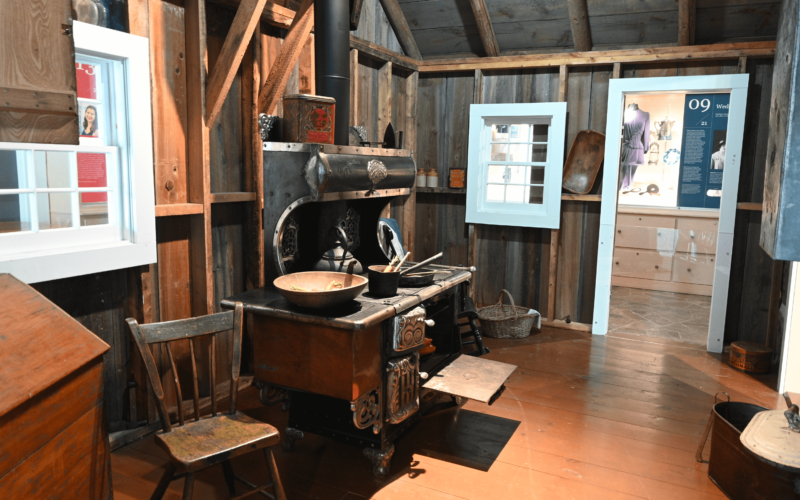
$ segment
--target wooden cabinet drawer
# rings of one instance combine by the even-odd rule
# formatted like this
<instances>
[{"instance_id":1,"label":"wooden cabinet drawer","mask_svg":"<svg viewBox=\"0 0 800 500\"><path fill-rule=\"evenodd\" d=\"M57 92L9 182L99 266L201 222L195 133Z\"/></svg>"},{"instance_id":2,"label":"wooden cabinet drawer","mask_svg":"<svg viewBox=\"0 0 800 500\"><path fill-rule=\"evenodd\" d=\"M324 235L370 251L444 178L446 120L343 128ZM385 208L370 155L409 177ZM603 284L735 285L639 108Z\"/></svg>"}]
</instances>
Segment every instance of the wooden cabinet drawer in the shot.
<instances>
[{"instance_id":1,"label":"wooden cabinet drawer","mask_svg":"<svg viewBox=\"0 0 800 500\"><path fill-rule=\"evenodd\" d=\"M677 242L676 251L683 252L701 254L708 254L712 255L716 253L717 240L718 220L712 219L678 219L677 224Z\"/></svg>"},{"instance_id":2,"label":"wooden cabinet drawer","mask_svg":"<svg viewBox=\"0 0 800 500\"><path fill-rule=\"evenodd\" d=\"M633 226L617 226L615 237L615 247L635 248L653 250L661 250L667 252L671 252L674 248L674 229L670 228L647 227Z\"/></svg>"},{"instance_id":3,"label":"wooden cabinet drawer","mask_svg":"<svg viewBox=\"0 0 800 500\"><path fill-rule=\"evenodd\" d=\"M713 285L714 271L716 263L716 258L712 255L703 255L693 256L689 253L683 252L676 252L673 258L672 267L672 281L704 285Z\"/></svg>"},{"instance_id":4,"label":"wooden cabinet drawer","mask_svg":"<svg viewBox=\"0 0 800 500\"><path fill-rule=\"evenodd\" d=\"M668 228L675 228L675 218L671 217L644 215L627 214L617 214L617 226L638 226L645 227Z\"/></svg>"},{"instance_id":5,"label":"wooden cabinet drawer","mask_svg":"<svg viewBox=\"0 0 800 500\"><path fill-rule=\"evenodd\" d=\"M616 248L614 254L614 260L612 270L612 275L617 276L647 279L665 281L670 281L672 273L672 256L662 256L658 251L622 248Z\"/></svg>"}]
</instances>

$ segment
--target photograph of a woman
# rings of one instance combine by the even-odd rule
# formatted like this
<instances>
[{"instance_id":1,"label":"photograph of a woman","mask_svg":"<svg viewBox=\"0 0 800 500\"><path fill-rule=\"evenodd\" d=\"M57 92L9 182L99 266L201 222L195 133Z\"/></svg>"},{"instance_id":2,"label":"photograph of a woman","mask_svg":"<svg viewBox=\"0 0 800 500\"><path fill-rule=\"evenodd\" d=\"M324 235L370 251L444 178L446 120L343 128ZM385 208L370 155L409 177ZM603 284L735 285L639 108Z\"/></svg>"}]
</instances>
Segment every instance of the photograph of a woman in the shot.
<instances>
[{"instance_id":1,"label":"photograph of a woman","mask_svg":"<svg viewBox=\"0 0 800 500\"><path fill-rule=\"evenodd\" d=\"M727 130L715 130L714 134L713 153L711 157L711 170L720 170L724 169L726 145L725 144Z\"/></svg>"},{"instance_id":2,"label":"photograph of a woman","mask_svg":"<svg viewBox=\"0 0 800 500\"><path fill-rule=\"evenodd\" d=\"M84 109L81 131L81 136L88 137L99 137L98 122L97 115L98 115L96 107L91 104Z\"/></svg>"}]
</instances>

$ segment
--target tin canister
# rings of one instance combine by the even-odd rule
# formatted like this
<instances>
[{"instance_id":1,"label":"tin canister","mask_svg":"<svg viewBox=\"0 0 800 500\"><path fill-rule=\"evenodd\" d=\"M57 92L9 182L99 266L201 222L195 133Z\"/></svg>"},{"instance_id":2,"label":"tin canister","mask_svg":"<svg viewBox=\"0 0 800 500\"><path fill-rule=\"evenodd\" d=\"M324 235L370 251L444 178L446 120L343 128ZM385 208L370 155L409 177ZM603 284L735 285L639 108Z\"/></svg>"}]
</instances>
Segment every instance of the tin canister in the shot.
<instances>
[{"instance_id":1,"label":"tin canister","mask_svg":"<svg viewBox=\"0 0 800 500\"><path fill-rule=\"evenodd\" d=\"M283 96L283 141L289 142L333 144L334 140L335 105L335 99L328 97L305 94L294 94Z\"/></svg>"},{"instance_id":2,"label":"tin canister","mask_svg":"<svg viewBox=\"0 0 800 500\"><path fill-rule=\"evenodd\" d=\"M736 341L731 344L729 362L731 366L740 370L751 373L769 373L771 368L772 349L766 346L752 342Z\"/></svg>"}]
</instances>

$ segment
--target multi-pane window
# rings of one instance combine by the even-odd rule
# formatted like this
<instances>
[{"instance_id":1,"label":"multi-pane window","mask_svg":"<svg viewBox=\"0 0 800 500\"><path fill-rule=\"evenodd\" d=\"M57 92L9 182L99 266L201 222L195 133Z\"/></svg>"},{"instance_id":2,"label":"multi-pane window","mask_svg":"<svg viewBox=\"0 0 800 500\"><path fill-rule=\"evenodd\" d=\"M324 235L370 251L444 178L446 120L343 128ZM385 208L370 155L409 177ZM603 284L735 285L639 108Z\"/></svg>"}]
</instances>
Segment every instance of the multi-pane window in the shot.
<instances>
[{"instance_id":1,"label":"multi-pane window","mask_svg":"<svg viewBox=\"0 0 800 500\"><path fill-rule=\"evenodd\" d=\"M0 233L33 232L118 223L119 190L117 184L117 148L103 147L81 148L63 151L64 145L45 149L17 150L0 150ZM92 152L80 152L87 148Z\"/></svg>"},{"instance_id":2,"label":"multi-pane window","mask_svg":"<svg viewBox=\"0 0 800 500\"><path fill-rule=\"evenodd\" d=\"M530 103L526 104L498 104L472 105L470 109L470 132L466 222L473 223L517 226L557 228L559 223L566 112L566 103Z\"/></svg>"},{"instance_id":3,"label":"multi-pane window","mask_svg":"<svg viewBox=\"0 0 800 500\"><path fill-rule=\"evenodd\" d=\"M126 114L122 82L123 68L121 62L78 54L76 58L77 93L79 113L80 146L39 146L23 149L14 143L0 144L0 234L23 232L37 233L57 229L80 229L89 226L108 225L112 228L96 235L85 231L77 239L86 244L120 240L124 236L123 231L129 224L121 218L125 211L121 210L120 169L126 160L120 156L120 150L126 146ZM15 245L0 245L0 254L17 252ZM67 238L63 240L65 246L73 245L77 238Z\"/></svg>"},{"instance_id":4,"label":"multi-pane window","mask_svg":"<svg viewBox=\"0 0 800 500\"><path fill-rule=\"evenodd\" d=\"M549 124L492 124L487 175L486 201L502 203L519 203L542 204L544 199L544 184L547 156Z\"/></svg>"},{"instance_id":5,"label":"multi-pane window","mask_svg":"<svg viewBox=\"0 0 800 500\"><path fill-rule=\"evenodd\" d=\"M147 39L74 21L75 63L77 91L79 141L78 145L14 143L0 143L0 273L7 272L26 282L31 283L148 264L156 261L150 86L149 81L149 49Z\"/></svg>"}]
</instances>

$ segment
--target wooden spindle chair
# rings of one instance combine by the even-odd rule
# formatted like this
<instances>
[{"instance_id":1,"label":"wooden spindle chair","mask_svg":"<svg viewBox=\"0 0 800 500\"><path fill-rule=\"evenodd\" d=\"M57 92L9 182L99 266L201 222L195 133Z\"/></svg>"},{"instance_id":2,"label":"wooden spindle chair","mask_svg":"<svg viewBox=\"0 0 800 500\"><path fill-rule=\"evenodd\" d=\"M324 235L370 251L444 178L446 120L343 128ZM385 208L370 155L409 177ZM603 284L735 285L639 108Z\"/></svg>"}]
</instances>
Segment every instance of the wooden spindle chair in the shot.
<instances>
[{"instance_id":1,"label":"wooden spindle chair","mask_svg":"<svg viewBox=\"0 0 800 500\"><path fill-rule=\"evenodd\" d=\"M236 303L235 310L189 319L140 325L131 317L127 320L136 344L142 356L156 400L162 428L155 436L156 441L169 455L171 460L150 500L162 498L172 480L185 477L183 500L189 500L192 496L195 473L209 466L222 464L224 476L232 498L239 499L257 492L274 500L286 500L271 447L279 443L280 435L275 427L253 419L237 411L236 407L241 359L243 304ZM220 413L217 409L215 366L216 362L216 334L233 330L229 411ZM170 343L188 339L193 379L194 421L187 421L184 415L180 382ZM262 486L258 486L234 474L230 459L259 449L263 450L272 481ZM198 382L195 341L207 335L211 339L209 360L211 411L209 416L200 418ZM160 376L150 348L150 344L164 344L175 385L178 425L171 424ZM235 485L236 480L248 486L251 490L237 496ZM264 491L271 486L274 490L274 496Z\"/></svg>"}]
</instances>

